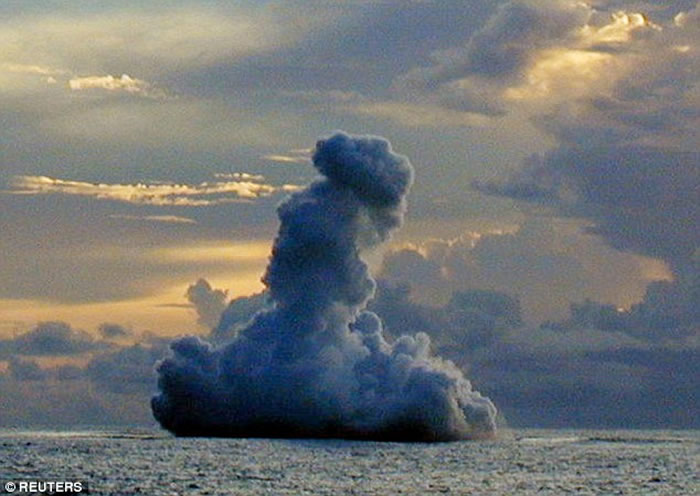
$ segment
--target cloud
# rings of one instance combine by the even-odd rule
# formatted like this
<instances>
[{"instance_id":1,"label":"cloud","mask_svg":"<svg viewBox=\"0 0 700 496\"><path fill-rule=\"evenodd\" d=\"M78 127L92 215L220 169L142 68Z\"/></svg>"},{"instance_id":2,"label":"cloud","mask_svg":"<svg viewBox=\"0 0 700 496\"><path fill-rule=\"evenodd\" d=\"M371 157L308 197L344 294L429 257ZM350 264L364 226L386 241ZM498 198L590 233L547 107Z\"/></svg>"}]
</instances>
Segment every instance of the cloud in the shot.
<instances>
[{"instance_id":1,"label":"cloud","mask_svg":"<svg viewBox=\"0 0 700 496\"><path fill-rule=\"evenodd\" d=\"M33 329L14 338L0 341L0 356L24 355L33 356L75 355L104 349L106 344L95 340L86 332L74 329L66 322L41 322Z\"/></svg>"},{"instance_id":2,"label":"cloud","mask_svg":"<svg viewBox=\"0 0 700 496\"><path fill-rule=\"evenodd\" d=\"M192 152L218 153L220 157L230 154L233 146L252 147L288 146L286 138L303 134L307 126L306 120L282 107L276 107L271 110L257 103L253 105L243 100L226 97L209 99L191 95L182 95L177 98L156 99L152 98L111 98L87 99L84 105L78 105L75 98L43 98L41 108L42 120L31 121L39 133L47 133L59 142L78 140L81 151L86 149L87 144L103 143L119 147L131 147L149 153L160 147L170 147L177 150L186 148ZM25 110L34 103L25 99L15 104Z\"/></svg>"},{"instance_id":3,"label":"cloud","mask_svg":"<svg viewBox=\"0 0 700 496\"><path fill-rule=\"evenodd\" d=\"M70 70L47 65L32 63L21 63L6 59L0 54L0 87L3 91L3 100L6 105L13 101L13 97L25 98L27 94L47 94L55 98L56 88L64 86L55 84L71 76ZM15 103L21 103L16 100Z\"/></svg>"},{"instance_id":4,"label":"cloud","mask_svg":"<svg viewBox=\"0 0 700 496\"><path fill-rule=\"evenodd\" d=\"M571 316L568 320L556 325L557 329L591 328L614 334L624 334L651 341L664 343L685 340L700 336L700 310L697 304L700 293L700 264L696 259L694 270L689 269L674 281L655 281L648 286L643 300L628 309L616 307L612 305L589 300L571 305Z\"/></svg>"},{"instance_id":5,"label":"cloud","mask_svg":"<svg viewBox=\"0 0 700 496\"><path fill-rule=\"evenodd\" d=\"M499 340L510 329L519 328L523 325L520 304L518 298L502 292L483 289L464 290L452 292L447 303L440 305L428 305L416 302L407 283L397 283L380 278L376 296L370 303L369 308L377 313L386 324L388 332L418 333L423 332L430 336L440 353L466 368L468 367L468 357L477 349L490 346Z\"/></svg>"},{"instance_id":6,"label":"cloud","mask_svg":"<svg viewBox=\"0 0 700 496\"><path fill-rule=\"evenodd\" d=\"M118 324L110 323L104 323L99 326L98 330L102 338L109 340L115 339L126 338L131 336L132 334L130 330Z\"/></svg>"},{"instance_id":7,"label":"cloud","mask_svg":"<svg viewBox=\"0 0 700 496\"><path fill-rule=\"evenodd\" d=\"M302 151L295 155L289 154L290 155L274 154L263 155L261 158L268 161L285 163L308 164L311 159L306 151Z\"/></svg>"},{"instance_id":8,"label":"cloud","mask_svg":"<svg viewBox=\"0 0 700 496\"><path fill-rule=\"evenodd\" d=\"M47 366L36 361L13 357L9 358L7 372L0 375L0 395L9 400L0 402L0 426L34 426L117 425L149 425L152 421L148 406L148 399L155 389L155 363L165 353L166 343L164 339L152 339L147 343L121 347L115 344L109 351L98 352L87 364Z\"/></svg>"},{"instance_id":9,"label":"cloud","mask_svg":"<svg viewBox=\"0 0 700 496\"><path fill-rule=\"evenodd\" d=\"M586 327L559 329L540 328L513 331L489 349L481 351L472 357L472 374L489 384L488 392L502 404L505 415L514 425L551 426L575 425L590 428L611 427L688 427L697 425L697 419L687 413L698 409L698 346L690 343L662 344L641 340L623 333L611 333Z\"/></svg>"},{"instance_id":10,"label":"cloud","mask_svg":"<svg viewBox=\"0 0 700 496\"><path fill-rule=\"evenodd\" d=\"M66 103L66 98L58 92L69 89L73 91L86 90L135 95L160 99L167 95L163 89L128 74L136 73L149 80L159 80L168 71L193 70L219 61L233 61L250 54L264 52L291 41L298 36L290 26L282 23L264 9L173 8L156 11L149 9L97 9L89 13L74 11L70 13L29 13L4 19L0 23L0 44L6 48L0 56L0 85L6 97L29 94L47 97L42 109ZM25 108L32 103L25 100L20 102Z\"/></svg>"},{"instance_id":11,"label":"cloud","mask_svg":"<svg viewBox=\"0 0 700 496\"><path fill-rule=\"evenodd\" d=\"M242 172L234 172L232 173L215 173L214 175L217 179L221 179L241 181L255 181L257 182L264 181L264 176L257 174L253 174Z\"/></svg>"},{"instance_id":12,"label":"cloud","mask_svg":"<svg viewBox=\"0 0 700 496\"><path fill-rule=\"evenodd\" d=\"M423 302L444 304L455 290L486 289L506 292L518 297L522 303L524 316L530 323L563 318L568 312L570 303L588 298L604 299L626 308L642 299L645 287L650 281L642 268L651 265L664 265L649 260L619 253L607 247L593 236L581 234L579 225L557 222L546 218L526 220L515 232L466 233L449 240L432 239L398 248L385 254L380 276L396 282L406 282L412 286L417 299Z\"/></svg>"},{"instance_id":13,"label":"cloud","mask_svg":"<svg viewBox=\"0 0 700 496\"><path fill-rule=\"evenodd\" d=\"M526 76L516 84L510 84L502 96L512 104L524 106L537 126L556 139L556 146L550 151L532 156L508 177L498 180L473 183L478 191L546 206L552 215L584 219L589 223L588 232L598 235L614 248L663 260L671 270L674 281L652 284L638 307L615 317L619 325L636 327L639 334L667 338L691 332L698 320L698 315L688 309L688 303L697 293L699 268L694 258L700 245L700 231L689 226L700 226L700 133L700 100L697 89L700 84L700 34L696 23L684 21L698 18L700 6L657 24L644 15L619 11L606 20L596 13L572 32L565 43L557 43L544 50L536 50L522 73ZM604 304L597 311L604 322L609 309ZM671 322L666 330L659 328L662 321Z\"/></svg>"},{"instance_id":14,"label":"cloud","mask_svg":"<svg viewBox=\"0 0 700 496\"><path fill-rule=\"evenodd\" d=\"M6 63L2 63L0 66L0 70L9 71L7 72L22 74L31 74L43 76L63 76L70 73L66 70L32 64Z\"/></svg>"},{"instance_id":15,"label":"cloud","mask_svg":"<svg viewBox=\"0 0 700 496\"><path fill-rule=\"evenodd\" d=\"M538 53L569 41L574 30L584 24L591 15L591 10L580 2L551 0L543 2L511 1L501 4L491 19L462 46L433 53L435 63L431 66L414 69L396 80L396 87L400 92L457 110L492 115L501 115L506 110L501 100L504 89L519 82Z\"/></svg>"},{"instance_id":16,"label":"cloud","mask_svg":"<svg viewBox=\"0 0 700 496\"><path fill-rule=\"evenodd\" d=\"M42 369L40 367L36 362L29 360L22 360L11 356L8 363L8 371L11 378L20 381L43 381L48 377L48 373Z\"/></svg>"},{"instance_id":17,"label":"cloud","mask_svg":"<svg viewBox=\"0 0 700 496\"><path fill-rule=\"evenodd\" d=\"M556 213L589 219L595 224L588 231L601 235L614 247L664 259L677 271L686 266L700 243L700 232L686 227L700 224L700 177L697 166L700 156L700 152L681 152L648 147L621 146L614 143L606 147L563 146L540 157L533 157L529 163L537 165L524 168L506 180L484 188L477 184L479 190L529 201L538 201L538 196L513 195L513 191L532 190L545 190L547 199L556 199L552 204Z\"/></svg>"},{"instance_id":18,"label":"cloud","mask_svg":"<svg viewBox=\"0 0 700 496\"><path fill-rule=\"evenodd\" d=\"M641 13L618 10L597 10L580 2L565 0L551 0L540 2L517 0L503 3L485 26L469 38L465 45L434 53L434 65L415 69L396 79L398 94L459 111L475 112L490 115L502 115L509 112L522 113L534 117L549 113L566 114L579 120L595 100L602 98L612 103L622 96L619 91L622 85L635 82L639 91L645 92L659 85L652 80L664 81L665 94L657 93L656 97L670 105L674 100L679 107L684 105L672 94L687 88L686 79L696 77L698 72L680 68L689 63L695 67L697 37L682 23L664 22L657 24ZM659 102L649 100L642 113L653 114ZM631 106L639 102L638 97L630 100ZM671 77L672 72L678 74L675 82Z\"/></svg>"},{"instance_id":19,"label":"cloud","mask_svg":"<svg viewBox=\"0 0 700 496\"><path fill-rule=\"evenodd\" d=\"M194 306L198 316L197 323L208 329L214 328L218 324L224 310L226 309L227 291L213 288L206 279L199 279L196 283L188 287L185 295L190 303Z\"/></svg>"},{"instance_id":20,"label":"cloud","mask_svg":"<svg viewBox=\"0 0 700 496\"><path fill-rule=\"evenodd\" d=\"M9 194L24 195L34 195L57 194L89 197L100 200L109 200L141 205L170 206L204 206L235 202L240 199L250 200L270 195L280 191L292 191L297 187L293 185L274 186L257 181L257 177L223 182L201 183L197 185L162 183L117 184L91 183L59 179L42 176L15 176L11 182Z\"/></svg>"},{"instance_id":21,"label":"cloud","mask_svg":"<svg viewBox=\"0 0 700 496\"><path fill-rule=\"evenodd\" d=\"M76 381L82 379L84 376L84 369L75 365L62 365L57 367L52 371L57 381Z\"/></svg>"},{"instance_id":22,"label":"cloud","mask_svg":"<svg viewBox=\"0 0 700 496\"><path fill-rule=\"evenodd\" d=\"M8 357L8 375L18 381L74 381L87 379L101 391L126 395L147 395L155 392L155 364L166 353L167 339L157 338L148 343L141 343L128 346L113 345L112 351L107 351L103 348L85 365L81 366L69 364L52 367L41 367L36 361L13 357ZM116 324L102 326L112 329L124 328ZM148 401L145 396L142 401ZM112 335L104 337L115 337Z\"/></svg>"},{"instance_id":23,"label":"cloud","mask_svg":"<svg viewBox=\"0 0 700 496\"><path fill-rule=\"evenodd\" d=\"M69 88L74 91L81 91L98 89L113 92L125 92L131 94L138 94L148 96L164 95L163 91L155 91L150 84L143 80L133 78L124 73L121 77L117 78L111 75L101 76L93 76L73 77L68 82Z\"/></svg>"},{"instance_id":24,"label":"cloud","mask_svg":"<svg viewBox=\"0 0 700 496\"><path fill-rule=\"evenodd\" d=\"M405 101L401 99L371 98L356 92L332 90L328 91L313 90L282 92L286 97L303 101L322 111L330 111L371 117L391 121L407 127L429 128L486 127L498 125L491 117L481 113L447 108L429 100Z\"/></svg>"},{"instance_id":25,"label":"cloud","mask_svg":"<svg viewBox=\"0 0 700 496\"><path fill-rule=\"evenodd\" d=\"M0 24L0 39L7 48L2 57L19 65L30 57L40 66L70 67L75 72L97 72L117 66L138 68L151 74L164 68L201 67L219 60L229 60L271 49L296 38L294 26L283 24L265 9L226 9L181 7L155 11L151 9L123 9L90 13L29 15L7 19Z\"/></svg>"},{"instance_id":26,"label":"cloud","mask_svg":"<svg viewBox=\"0 0 700 496\"><path fill-rule=\"evenodd\" d=\"M138 344L121 348L113 352L97 355L89 362L85 369L85 375L91 382L101 390L122 395L128 395L139 394L144 395L154 393L156 385L155 363L165 354L165 344L161 341L149 346Z\"/></svg>"},{"instance_id":27,"label":"cloud","mask_svg":"<svg viewBox=\"0 0 700 496\"><path fill-rule=\"evenodd\" d=\"M490 118L477 112L463 112L431 104L420 104L396 101L370 101L359 103L353 106L347 106L342 109L351 113L392 120L404 126L415 127L449 128L460 127L484 127L496 125Z\"/></svg>"},{"instance_id":28,"label":"cloud","mask_svg":"<svg viewBox=\"0 0 700 496\"><path fill-rule=\"evenodd\" d=\"M144 216L120 214L111 214L109 217L113 219L140 221L156 222L170 224L195 224L197 223L193 218L171 215L152 215Z\"/></svg>"}]
</instances>

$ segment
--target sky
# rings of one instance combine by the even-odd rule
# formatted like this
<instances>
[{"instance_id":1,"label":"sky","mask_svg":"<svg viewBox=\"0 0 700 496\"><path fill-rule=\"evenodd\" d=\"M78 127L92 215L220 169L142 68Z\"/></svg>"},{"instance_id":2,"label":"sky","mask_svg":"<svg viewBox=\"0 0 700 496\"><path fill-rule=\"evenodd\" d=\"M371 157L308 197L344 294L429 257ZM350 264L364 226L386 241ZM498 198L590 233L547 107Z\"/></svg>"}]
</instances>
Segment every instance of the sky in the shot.
<instances>
[{"instance_id":1,"label":"sky","mask_svg":"<svg viewBox=\"0 0 700 496\"><path fill-rule=\"evenodd\" d=\"M513 425L699 426L687 409L697 409L700 344L700 167L700 5L697 1L553 0L344 0L113 2L23 0L0 4L0 313L0 373L0 424L151 422L147 404L154 387L153 367L175 335L225 336L231 329L218 323L222 312L235 322L260 306L263 275L278 225L276 205L317 178L309 157L318 139L337 131L383 136L414 165L415 175L404 226L389 243L366 256L380 284L374 304L394 334L428 332L439 350L460 365Z\"/></svg>"}]
</instances>

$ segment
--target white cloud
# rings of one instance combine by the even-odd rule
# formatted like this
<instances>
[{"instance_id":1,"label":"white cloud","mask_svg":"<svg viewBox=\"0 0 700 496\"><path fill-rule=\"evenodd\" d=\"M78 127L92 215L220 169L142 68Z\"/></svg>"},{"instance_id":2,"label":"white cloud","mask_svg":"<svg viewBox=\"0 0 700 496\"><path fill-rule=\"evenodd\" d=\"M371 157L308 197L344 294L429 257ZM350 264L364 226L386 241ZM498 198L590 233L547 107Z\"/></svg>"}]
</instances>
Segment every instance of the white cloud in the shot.
<instances>
[{"instance_id":1,"label":"white cloud","mask_svg":"<svg viewBox=\"0 0 700 496\"><path fill-rule=\"evenodd\" d=\"M234 180L239 181L243 180L250 181L264 181L264 176L257 174L253 174L242 172L234 172L232 173L215 173L214 176L218 179Z\"/></svg>"},{"instance_id":2,"label":"white cloud","mask_svg":"<svg viewBox=\"0 0 700 496\"><path fill-rule=\"evenodd\" d=\"M116 184L94 183L66 180L42 176L15 176L11 182L11 189L8 193L24 195L59 194L90 197L101 200L109 200L142 205L171 206L206 206L264 197L280 191L290 191L297 188L293 185L274 186L250 179L242 180L207 182L196 185L161 183Z\"/></svg>"},{"instance_id":3,"label":"white cloud","mask_svg":"<svg viewBox=\"0 0 700 496\"><path fill-rule=\"evenodd\" d=\"M266 160L273 162L288 163L307 164L311 162L308 156L304 156L302 155L298 156L278 154L270 154L260 157Z\"/></svg>"},{"instance_id":4,"label":"white cloud","mask_svg":"<svg viewBox=\"0 0 700 496\"><path fill-rule=\"evenodd\" d=\"M113 219L118 219L138 221L146 221L167 223L180 224L196 224L196 220L186 217L171 215L153 215L143 216L119 214L115 214L108 216Z\"/></svg>"},{"instance_id":5,"label":"white cloud","mask_svg":"<svg viewBox=\"0 0 700 496\"><path fill-rule=\"evenodd\" d=\"M76 91L94 89L100 89L110 91L122 91L134 94L139 93L143 94L147 93L150 86L146 81L130 77L128 74L122 74L121 78L116 78L112 75L100 76L75 77L69 80L68 84L71 90Z\"/></svg>"},{"instance_id":6,"label":"white cloud","mask_svg":"<svg viewBox=\"0 0 700 496\"><path fill-rule=\"evenodd\" d=\"M63 88L68 88L73 91L94 90L103 90L113 92L125 92L131 94L158 98L166 96L165 91L144 80L135 78L127 74L116 77L110 74L97 76L80 76L73 74L70 70L32 64L0 63L0 86L7 90L11 89L26 92L33 92L43 87L42 83L53 85L60 81Z\"/></svg>"}]
</instances>

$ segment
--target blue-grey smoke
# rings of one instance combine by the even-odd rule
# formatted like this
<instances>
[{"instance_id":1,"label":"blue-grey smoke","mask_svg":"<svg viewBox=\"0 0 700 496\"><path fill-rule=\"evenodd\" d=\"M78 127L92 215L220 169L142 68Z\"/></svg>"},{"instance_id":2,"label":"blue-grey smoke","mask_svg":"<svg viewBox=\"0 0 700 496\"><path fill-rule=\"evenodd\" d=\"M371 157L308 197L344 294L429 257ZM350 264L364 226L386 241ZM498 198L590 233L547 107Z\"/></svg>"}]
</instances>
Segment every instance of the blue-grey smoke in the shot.
<instances>
[{"instance_id":1,"label":"blue-grey smoke","mask_svg":"<svg viewBox=\"0 0 700 496\"><path fill-rule=\"evenodd\" d=\"M352 136L339 132L317 143L312 163L324 177L291 196L277 209L281 223L264 279L273 307L260 313L229 344L217 349L196 337L186 337L171 344L172 355L158 365L160 393L152 399L153 414L163 427L178 435L249 437L330 437L408 441L443 441L489 436L495 432L496 409L490 400L475 392L456 365L431 355L428 335L402 336L390 344L384 339L381 319L364 308L375 291L375 283L359 253L386 240L392 231L401 225L414 172L407 158L393 152L388 141L372 136Z\"/></svg>"}]
</instances>

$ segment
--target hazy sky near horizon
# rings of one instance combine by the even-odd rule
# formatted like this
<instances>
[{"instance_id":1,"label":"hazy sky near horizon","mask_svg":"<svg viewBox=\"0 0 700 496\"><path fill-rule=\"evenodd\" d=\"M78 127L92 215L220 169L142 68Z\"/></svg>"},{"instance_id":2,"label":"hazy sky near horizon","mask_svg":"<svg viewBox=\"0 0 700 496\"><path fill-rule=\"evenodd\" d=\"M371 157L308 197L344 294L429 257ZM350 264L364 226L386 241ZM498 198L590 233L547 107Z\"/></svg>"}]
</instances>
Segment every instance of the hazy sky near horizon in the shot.
<instances>
[{"instance_id":1,"label":"hazy sky near horizon","mask_svg":"<svg viewBox=\"0 0 700 496\"><path fill-rule=\"evenodd\" d=\"M0 5L0 151L0 338L28 331L41 321L64 321L95 334L99 323L116 322L141 332L169 335L197 331L196 315L185 299L186 288L202 276L233 297L257 292L277 225L275 206L287 192L314 179L308 152L318 138L337 130L386 136L417 168L406 227L394 245L419 247L436 239L452 245L509 234L478 255L484 277L498 272L499 285L526 289L531 268L539 290L528 293L526 313L536 320L564 315L570 299L594 297L626 307L640 300L649 281L671 278L674 264L690 257L668 251L661 239L673 239L673 232L660 232L654 249L636 236L650 215L610 219L600 205L635 210L634 200L619 206L602 197L527 203L517 183L536 157L554 170L570 150L580 146L600 153L600 161L612 161L628 147L637 150L641 161L671 161L679 166L662 170L690 189L696 183L700 103L697 2L688 1L634 2L600 0L587 3L559 0L513 2L480 0L448 1L173 1L168 3L28 1ZM644 175L633 170L582 170L568 176L610 178L611 193L645 200ZM693 199L673 184L662 194L686 194L673 216L691 205L684 222L674 232L697 228ZM549 302L545 289L557 286L561 297ZM623 239L612 234L627 229L632 233ZM597 188L589 181L576 194ZM652 231L667 220L648 221ZM586 226L599 235L582 233Z\"/></svg>"}]
</instances>

